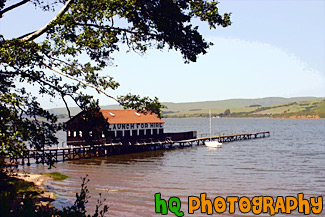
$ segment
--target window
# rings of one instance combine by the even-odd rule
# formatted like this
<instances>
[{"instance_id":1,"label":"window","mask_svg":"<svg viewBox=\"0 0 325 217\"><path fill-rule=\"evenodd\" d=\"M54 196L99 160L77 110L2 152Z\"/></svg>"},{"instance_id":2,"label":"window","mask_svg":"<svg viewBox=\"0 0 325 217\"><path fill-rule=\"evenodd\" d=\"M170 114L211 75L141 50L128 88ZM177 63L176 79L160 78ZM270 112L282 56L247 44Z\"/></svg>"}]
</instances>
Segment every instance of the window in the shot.
<instances>
[{"instance_id":1,"label":"window","mask_svg":"<svg viewBox=\"0 0 325 217\"><path fill-rule=\"evenodd\" d=\"M79 137L82 137L82 131L79 131Z\"/></svg>"},{"instance_id":2,"label":"window","mask_svg":"<svg viewBox=\"0 0 325 217\"><path fill-rule=\"evenodd\" d=\"M105 138L105 135L103 131L102 132L102 138Z\"/></svg>"},{"instance_id":3,"label":"window","mask_svg":"<svg viewBox=\"0 0 325 217\"><path fill-rule=\"evenodd\" d=\"M77 132L75 131L73 131L73 137L76 137L77 136Z\"/></svg>"},{"instance_id":4,"label":"window","mask_svg":"<svg viewBox=\"0 0 325 217\"><path fill-rule=\"evenodd\" d=\"M92 137L92 131L89 131L89 136Z\"/></svg>"},{"instance_id":5,"label":"window","mask_svg":"<svg viewBox=\"0 0 325 217\"><path fill-rule=\"evenodd\" d=\"M71 137L71 131L69 129L68 131L67 134L68 132L68 137Z\"/></svg>"}]
</instances>

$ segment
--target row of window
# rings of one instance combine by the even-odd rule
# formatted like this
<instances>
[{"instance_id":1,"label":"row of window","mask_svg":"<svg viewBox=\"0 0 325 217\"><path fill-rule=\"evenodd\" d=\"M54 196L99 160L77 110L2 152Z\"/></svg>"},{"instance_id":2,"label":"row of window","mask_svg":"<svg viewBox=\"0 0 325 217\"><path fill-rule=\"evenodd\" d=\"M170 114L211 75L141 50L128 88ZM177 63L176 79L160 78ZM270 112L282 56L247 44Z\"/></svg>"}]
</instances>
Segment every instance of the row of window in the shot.
<instances>
[{"instance_id":1,"label":"row of window","mask_svg":"<svg viewBox=\"0 0 325 217\"><path fill-rule=\"evenodd\" d=\"M67 131L68 137L81 137L82 139L83 135L83 131L71 131L69 130ZM94 136L93 135L93 132L91 131L88 132L89 136L90 137ZM102 131L102 137L105 138L105 135Z\"/></svg>"},{"instance_id":2,"label":"row of window","mask_svg":"<svg viewBox=\"0 0 325 217\"><path fill-rule=\"evenodd\" d=\"M114 131L114 133L115 137L119 137L117 138L124 137L141 136L147 136L158 135L163 134L163 129L149 129L143 130L144 129L140 130L130 130L118 131Z\"/></svg>"},{"instance_id":3,"label":"row of window","mask_svg":"<svg viewBox=\"0 0 325 217\"><path fill-rule=\"evenodd\" d=\"M123 137L142 136L147 136L163 134L163 129L147 129L145 130L130 130L118 131L114 131L115 138L116 137ZM69 130L67 131L68 137L77 137L82 138L83 136L83 131L71 131ZM93 136L93 132L91 131L88 132L89 137L91 137ZM102 131L102 138L105 138L105 135Z\"/></svg>"}]
</instances>

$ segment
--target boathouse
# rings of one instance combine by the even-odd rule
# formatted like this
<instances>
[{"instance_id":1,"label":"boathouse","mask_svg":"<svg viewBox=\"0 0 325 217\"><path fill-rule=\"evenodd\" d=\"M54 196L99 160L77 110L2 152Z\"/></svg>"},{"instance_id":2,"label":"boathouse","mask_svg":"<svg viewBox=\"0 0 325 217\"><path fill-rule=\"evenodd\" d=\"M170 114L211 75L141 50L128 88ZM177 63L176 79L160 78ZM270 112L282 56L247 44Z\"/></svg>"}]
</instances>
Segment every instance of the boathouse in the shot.
<instances>
[{"instance_id":1,"label":"boathouse","mask_svg":"<svg viewBox=\"0 0 325 217\"><path fill-rule=\"evenodd\" d=\"M89 111L85 111L81 112L67 122L66 121L67 139L67 144L76 146L85 145L120 143L127 145L132 145L140 143L146 143L158 141L164 141L167 139L174 139L179 140L196 138L196 132L168 133L164 133L164 121L159 118L156 114L149 112L142 113L135 110L99 110L99 112Z\"/></svg>"}]
</instances>

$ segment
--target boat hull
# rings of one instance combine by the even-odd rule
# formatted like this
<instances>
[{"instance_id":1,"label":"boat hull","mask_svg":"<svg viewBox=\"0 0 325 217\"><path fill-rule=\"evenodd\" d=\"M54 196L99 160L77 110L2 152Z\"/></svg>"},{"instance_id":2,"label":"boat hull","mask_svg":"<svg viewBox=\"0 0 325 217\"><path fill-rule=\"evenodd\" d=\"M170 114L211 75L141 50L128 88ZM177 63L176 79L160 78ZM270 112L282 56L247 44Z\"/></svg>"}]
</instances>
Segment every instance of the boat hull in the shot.
<instances>
[{"instance_id":1,"label":"boat hull","mask_svg":"<svg viewBox=\"0 0 325 217\"><path fill-rule=\"evenodd\" d=\"M222 147L222 143L221 143L217 141L206 141L205 144L207 147L217 148L221 148Z\"/></svg>"}]
</instances>

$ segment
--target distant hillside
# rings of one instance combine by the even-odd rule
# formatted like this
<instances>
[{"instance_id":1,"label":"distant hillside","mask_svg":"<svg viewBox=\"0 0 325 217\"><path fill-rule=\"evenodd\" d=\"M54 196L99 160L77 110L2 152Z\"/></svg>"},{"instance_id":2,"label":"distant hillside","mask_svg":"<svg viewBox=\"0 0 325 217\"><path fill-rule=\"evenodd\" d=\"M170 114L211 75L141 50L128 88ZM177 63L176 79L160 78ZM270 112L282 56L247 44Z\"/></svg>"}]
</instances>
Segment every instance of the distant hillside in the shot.
<instances>
[{"instance_id":1,"label":"distant hillside","mask_svg":"<svg viewBox=\"0 0 325 217\"><path fill-rule=\"evenodd\" d=\"M210 109L215 116L244 117L278 117L282 116L286 117L289 115L317 114L324 118L325 118L325 111L324 98L308 97L282 98L280 97L267 97L269 98L249 99L234 99L214 101L181 103L173 103L167 102L162 104L167 105L167 109L163 109L163 117L206 117ZM56 108L54 109L50 109L51 112L63 117L67 117L67 113L65 108ZM102 109L122 109L122 107L115 105L110 105L106 106L102 106ZM80 110L79 108L75 107L70 109L72 115L76 115Z\"/></svg>"},{"instance_id":2,"label":"distant hillside","mask_svg":"<svg viewBox=\"0 0 325 217\"><path fill-rule=\"evenodd\" d=\"M238 108L243 108L247 107L251 105L257 105L266 106L291 102L310 100L317 99L319 98L311 97L298 97L292 98L270 97L266 97L268 98L248 99L234 99L214 101L197 102L181 103L167 103L169 102L164 103L162 103L168 107L169 108L165 111L177 111L179 112L184 111L188 111L198 109L204 110L205 109L215 109Z\"/></svg>"},{"instance_id":3,"label":"distant hillside","mask_svg":"<svg viewBox=\"0 0 325 217\"><path fill-rule=\"evenodd\" d=\"M169 108L163 111L163 116L171 118L176 117L207 117L210 109L213 116L228 117L280 117L287 118L295 116L310 115L317 115L322 118L325 118L325 102L324 98L302 97L297 98L273 98L251 99L238 99L210 102L188 103L179 103L171 104L165 103Z\"/></svg>"}]
</instances>

